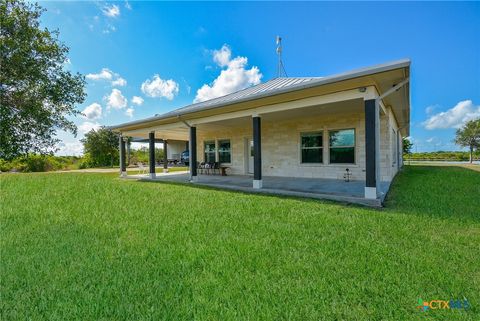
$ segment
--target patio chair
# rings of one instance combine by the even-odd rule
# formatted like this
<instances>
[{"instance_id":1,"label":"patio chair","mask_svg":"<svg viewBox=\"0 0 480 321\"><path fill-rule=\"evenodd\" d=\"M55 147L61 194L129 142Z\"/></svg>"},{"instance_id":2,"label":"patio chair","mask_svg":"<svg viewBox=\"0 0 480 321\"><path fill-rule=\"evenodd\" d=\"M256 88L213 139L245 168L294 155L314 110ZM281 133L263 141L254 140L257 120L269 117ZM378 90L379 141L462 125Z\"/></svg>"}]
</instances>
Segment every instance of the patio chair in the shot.
<instances>
[{"instance_id":1,"label":"patio chair","mask_svg":"<svg viewBox=\"0 0 480 321\"><path fill-rule=\"evenodd\" d=\"M198 172L199 174L203 174L203 172L205 168L205 164L204 162L198 163L200 162L197 162L197 166Z\"/></svg>"},{"instance_id":2,"label":"patio chair","mask_svg":"<svg viewBox=\"0 0 480 321\"><path fill-rule=\"evenodd\" d=\"M207 176L208 175L210 174L211 167L211 163L207 163L207 161L204 166Z\"/></svg>"},{"instance_id":3,"label":"patio chair","mask_svg":"<svg viewBox=\"0 0 480 321\"><path fill-rule=\"evenodd\" d=\"M217 171L219 175L220 173L220 163L218 162L214 162L212 168L214 175L216 170Z\"/></svg>"},{"instance_id":4,"label":"patio chair","mask_svg":"<svg viewBox=\"0 0 480 321\"><path fill-rule=\"evenodd\" d=\"M144 164L140 162L138 163L137 163L139 171L139 174L146 174L146 169L144 165L142 165Z\"/></svg>"}]
</instances>

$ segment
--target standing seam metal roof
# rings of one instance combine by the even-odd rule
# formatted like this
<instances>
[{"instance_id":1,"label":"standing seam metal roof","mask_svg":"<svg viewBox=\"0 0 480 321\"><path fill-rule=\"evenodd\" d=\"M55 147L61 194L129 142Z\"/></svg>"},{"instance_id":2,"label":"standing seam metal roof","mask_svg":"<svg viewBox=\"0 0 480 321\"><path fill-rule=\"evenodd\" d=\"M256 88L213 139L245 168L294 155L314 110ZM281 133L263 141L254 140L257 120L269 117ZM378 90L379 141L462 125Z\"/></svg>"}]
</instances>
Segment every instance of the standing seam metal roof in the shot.
<instances>
[{"instance_id":1,"label":"standing seam metal roof","mask_svg":"<svg viewBox=\"0 0 480 321\"><path fill-rule=\"evenodd\" d=\"M202 102L196 103L182 107L166 113L160 114L144 119L130 122L109 127L115 129L170 117L180 116L187 113L225 106L226 105L277 94L330 83L363 76L387 71L399 68L407 67L411 64L409 58L386 63L325 77L289 77L275 78L266 82L227 95Z\"/></svg>"}]
</instances>

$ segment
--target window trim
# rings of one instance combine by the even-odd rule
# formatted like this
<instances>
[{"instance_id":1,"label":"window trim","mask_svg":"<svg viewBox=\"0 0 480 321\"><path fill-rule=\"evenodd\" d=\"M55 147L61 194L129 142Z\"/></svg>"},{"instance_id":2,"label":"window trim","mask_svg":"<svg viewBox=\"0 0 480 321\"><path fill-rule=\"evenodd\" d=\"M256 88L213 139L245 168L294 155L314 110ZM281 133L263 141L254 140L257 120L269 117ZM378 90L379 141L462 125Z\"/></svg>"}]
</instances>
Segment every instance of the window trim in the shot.
<instances>
[{"instance_id":1,"label":"window trim","mask_svg":"<svg viewBox=\"0 0 480 321\"><path fill-rule=\"evenodd\" d=\"M351 127L349 128L345 128L327 129L328 137L327 135L328 145L328 164L331 165L339 166L348 165L357 165L357 136L357 132L355 127ZM339 147L332 147L335 148L352 148L353 146L354 152L354 162L352 163L332 163L331 160L331 154L330 156L331 151L330 138L330 133L334 131L342 131L344 130L353 130L354 136L354 145L343 146Z\"/></svg>"},{"instance_id":2,"label":"window trim","mask_svg":"<svg viewBox=\"0 0 480 321\"><path fill-rule=\"evenodd\" d=\"M203 140L203 162L207 163L206 156L205 145L208 143L212 143L213 141L214 147L214 162L218 161L217 160L217 144L216 139L206 139L208 140Z\"/></svg>"},{"instance_id":3,"label":"window trim","mask_svg":"<svg viewBox=\"0 0 480 321\"><path fill-rule=\"evenodd\" d=\"M233 152L233 148L232 139L230 138L218 138L220 139L216 139L216 146L218 146L217 150L218 160L217 160L219 164L231 165L232 164ZM224 140L228 140L230 143L230 162L222 162L221 164L220 159L219 142Z\"/></svg>"},{"instance_id":4,"label":"window trim","mask_svg":"<svg viewBox=\"0 0 480 321\"><path fill-rule=\"evenodd\" d=\"M323 165L325 164L324 151L324 140L325 134L323 129L321 130L315 131L299 132L299 155L300 165L308 166ZM320 149L321 151L322 162L303 162L303 155L302 153L303 149ZM322 146L318 147L313 147L303 148L302 145L302 141L303 135L311 135L313 134L317 134L321 135Z\"/></svg>"}]
</instances>

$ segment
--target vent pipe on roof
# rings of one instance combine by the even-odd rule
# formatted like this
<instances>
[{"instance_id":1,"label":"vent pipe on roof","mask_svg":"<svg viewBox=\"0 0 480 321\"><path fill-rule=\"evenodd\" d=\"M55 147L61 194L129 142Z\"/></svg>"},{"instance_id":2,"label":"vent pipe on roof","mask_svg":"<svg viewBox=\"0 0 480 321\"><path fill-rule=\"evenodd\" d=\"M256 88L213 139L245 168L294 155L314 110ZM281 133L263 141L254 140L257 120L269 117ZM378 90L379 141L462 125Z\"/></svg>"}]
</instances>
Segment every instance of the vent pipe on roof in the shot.
<instances>
[{"instance_id":1,"label":"vent pipe on roof","mask_svg":"<svg viewBox=\"0 0 480 321\"><path fill-rule=\"evenodd\" d=\"M282 38L279 36L277 36L276 39L276 46L277 44L276 52L278 57L277 76L278 77L283 77L281 76L287 77L287 75L283 64L282 57L282 42L281 44Z\"/></svg>"}]
</instances>

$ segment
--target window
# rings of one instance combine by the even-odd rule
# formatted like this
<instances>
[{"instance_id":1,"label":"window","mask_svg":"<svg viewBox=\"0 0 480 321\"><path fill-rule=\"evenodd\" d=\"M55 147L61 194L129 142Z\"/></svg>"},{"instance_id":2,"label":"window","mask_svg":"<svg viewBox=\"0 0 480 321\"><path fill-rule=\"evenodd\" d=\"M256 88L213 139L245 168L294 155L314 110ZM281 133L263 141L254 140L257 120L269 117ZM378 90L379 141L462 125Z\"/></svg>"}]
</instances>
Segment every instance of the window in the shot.
<instances>
[{"instance_id":1,"label":"window","mask_svg":"<svg viewBox=\"0 0 480 321\"><path fill-rule=\"evenodd\" d=\"M208 163L215 162L215 141L208 141L204 142L204 161Z\"/></svg>"},{"instance_id":2,"label":"window","mask_svg":"<svg viewBox=\"0 0 480 321\"><path fill-rule=\"evenodd\" d=\"M230 163L231 161L231 147L230 140L220 140L218 141L219 151L219 162L222 163Z\"/></svg>"},{"instance_id":3,"label":"window","mask_svg":"<svg viewBox=\"0 0 480 321\"><path fill-rule=\"evenodd\" d=\"M301 134L301 163L323 163L323 135L320 131L315 133L307 133Z\"/></svg>"},{"instance_id":4,"label":"window","mask_svg":"<svg viewBox=\"0 0 480 321\"><path fill-rule=\"evenodd\" d=\"M352 164L355 163L355 133L354 129L348 129L344 130L339 130L329 131L330 158L330 163L348 163Z\"/></svg>"}]
</instances>

